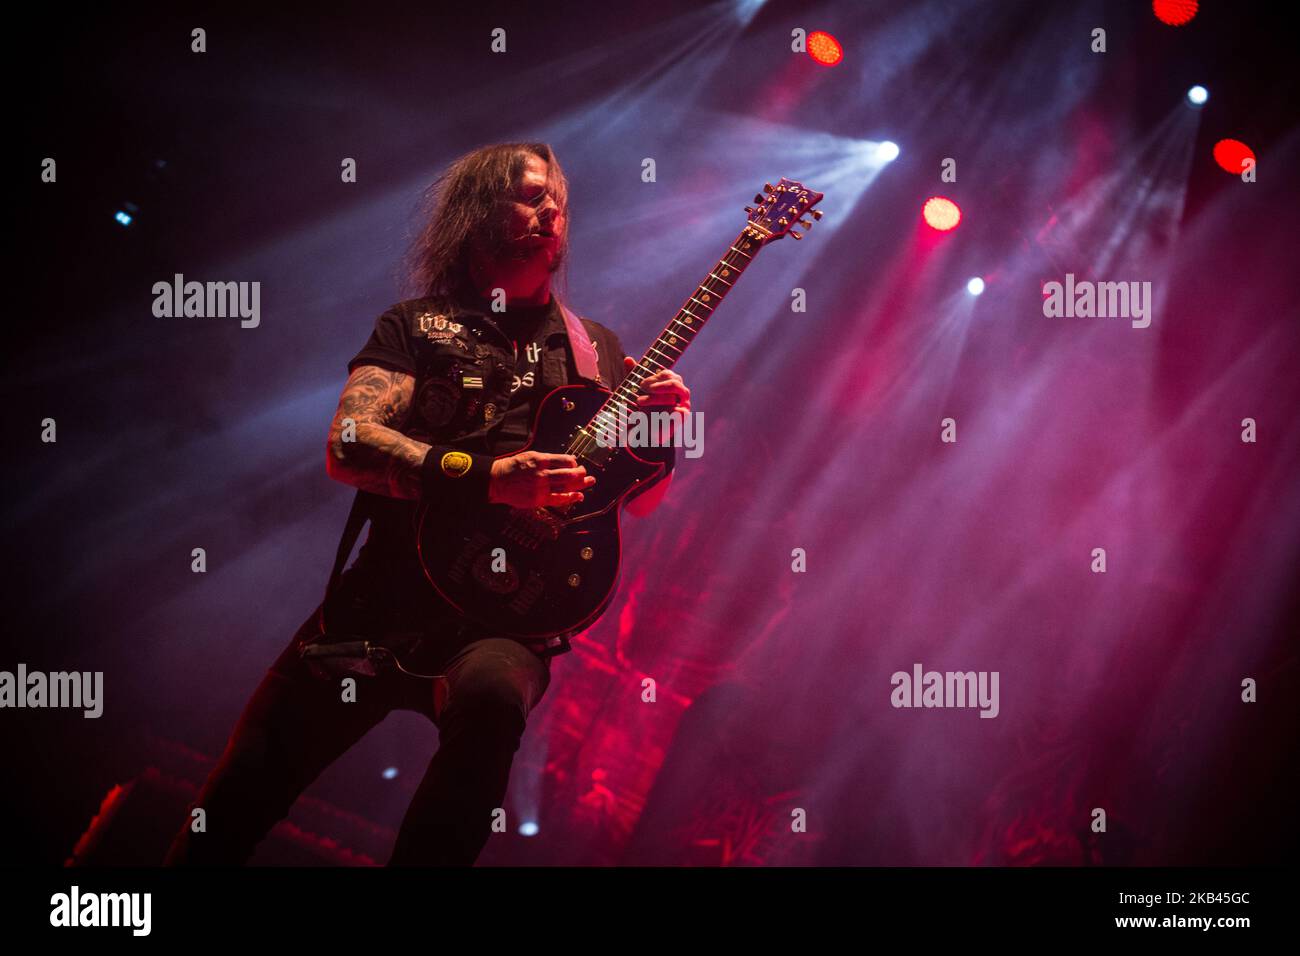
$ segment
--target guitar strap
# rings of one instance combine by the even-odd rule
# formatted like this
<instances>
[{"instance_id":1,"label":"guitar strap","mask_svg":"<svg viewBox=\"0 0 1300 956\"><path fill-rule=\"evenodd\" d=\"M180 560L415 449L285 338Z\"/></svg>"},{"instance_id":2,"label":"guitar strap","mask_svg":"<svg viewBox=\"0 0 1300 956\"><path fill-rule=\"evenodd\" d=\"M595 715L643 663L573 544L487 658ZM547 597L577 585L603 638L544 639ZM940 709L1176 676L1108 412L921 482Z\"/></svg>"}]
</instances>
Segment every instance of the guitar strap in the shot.
<instances>
[{"instance_id":1,"label":"guitar strap","mask_svg":"<svg viewBox=\"0 0 1300 956\"><path fill-rule=\"evenodd\" d=\"M337 550L334 563L325 589L325 600L322 605L322 631L324 631L324 610L330 596L335 589L346 562L369 517L367 506L368 493L360 490L355 495ZM579 377L597 383L602 383L596 351L580 318L556 297L563 317L570 348Z\"/></svg>"},{"instance_id":2,"label":"guitar strap","mask_svg":"<svg viewBox=\"0 0 1300 956\"><path fill-rule=\"evenodd\" d=\"M570 310L564 303L560 302L560 308L564 319L571 352L574 358L578 376L591 382L601 383L598 359L595 349L579 317Z\"/></svg>"},{"instance_id":3,"label":"guitar strap","mask_svg":"<svg viewBox=\"0 0 1300 956\"><path fill-rule=\"evenodd\" d=\"M326 600L336 587L347 559L369 517L368 510L365 505L366 492L358 490L348 515L325 592Z\"/></svg>"}]
</instances>

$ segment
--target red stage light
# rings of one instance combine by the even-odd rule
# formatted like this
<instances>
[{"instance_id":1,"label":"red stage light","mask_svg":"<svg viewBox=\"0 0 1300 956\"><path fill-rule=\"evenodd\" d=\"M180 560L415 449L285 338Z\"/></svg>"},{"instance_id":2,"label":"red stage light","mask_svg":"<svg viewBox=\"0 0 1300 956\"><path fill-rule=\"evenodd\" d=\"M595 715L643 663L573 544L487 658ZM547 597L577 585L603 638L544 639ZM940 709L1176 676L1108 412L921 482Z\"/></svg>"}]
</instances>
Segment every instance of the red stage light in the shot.
<instances>
[{"instance_id":1,"label":"red stage light","mask_svg":"<svg viewBox=\"0 0 1300 956\"><path fill-rule=\"evenodd\" d=\"M927 200L923 208L923 216L927 224L938 231L950 231L957 226L961 218L961 211L956 203L944 197L935 196Z\"/></svg>"},{"instance_id":2,"label":"red stage light","mask_svg":"<svg viewBox=\"0 0 1300 956\"><path fill-rule=\"evenodd\" d=\"M843 59L843 51L839 42L831 35L822 31L816 31L808 35L806 43L806 49L808 53L816 62L829 66L835 65Z\"/></svg>"},{"instance_id":3,"label":"red stage light","mask_svg":"<svg viewBox=\"0 0 1300 956\"><path fill-rule=\"evenodd\" d=\"M1174 26L1184 25L1194 18L1198 10L1198 0L1153 0L1153 10L1157 18L1167 25Z\"/></svg>"},{"instance_id":4,"label":"red stage light","mask_svg":"<svg viewBox=\"0 0 1300 956\"><path fill-rule=\"evenodd\" d=\"M1254 161L1255 155L1252 149L1243 142L1233 139L1224 139L1216 143L1213 150L1213 154L1216 161L1223 169L1236 175L1240 175L1243 171L1243 160L1248 158Z\"/></svg>"}]
</instances>

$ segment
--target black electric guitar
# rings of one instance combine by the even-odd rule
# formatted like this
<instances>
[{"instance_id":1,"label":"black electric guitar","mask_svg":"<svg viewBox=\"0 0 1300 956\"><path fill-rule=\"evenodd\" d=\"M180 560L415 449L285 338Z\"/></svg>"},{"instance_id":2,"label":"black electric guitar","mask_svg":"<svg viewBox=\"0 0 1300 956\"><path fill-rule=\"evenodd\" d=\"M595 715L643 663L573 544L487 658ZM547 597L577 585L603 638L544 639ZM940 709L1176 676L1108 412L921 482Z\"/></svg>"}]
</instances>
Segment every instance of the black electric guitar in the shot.
<instances>
[{"instance_id":1,"label":"black electric guitar","mask_svg":"<svg viewBox=\"0 0 1300 956\"><path fill-rule=\"evenodd\" d=\"M586 385L569 385L552 390L539 404L529 442L521 449L572 455L597 481L576 505L522 509L494 504L453 513L430 503L419 512L419 557L427 578L439 595L461 614L500 635L529 640L566 637L592 625L610 603L616 591L620 567L619 511L628 496L658 476L665 466L643 460L634 450L611 441L636 405L640 385L649 375L674 365L760 249L788 233L801 240L796 225L809 229L813 222L803 219L824 196L785 178L774 188L768 183L750 208L745 228L637 364L614 391Z\"/></svg>"}]
</instances>

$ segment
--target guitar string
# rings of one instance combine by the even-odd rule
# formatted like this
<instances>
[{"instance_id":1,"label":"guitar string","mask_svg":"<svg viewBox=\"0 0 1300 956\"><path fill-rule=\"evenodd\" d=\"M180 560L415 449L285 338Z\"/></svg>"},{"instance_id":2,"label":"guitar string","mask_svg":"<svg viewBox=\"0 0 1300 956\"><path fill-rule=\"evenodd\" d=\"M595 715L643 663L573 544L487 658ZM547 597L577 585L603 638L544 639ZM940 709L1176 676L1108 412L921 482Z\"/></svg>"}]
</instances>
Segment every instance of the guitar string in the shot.
<instances>
[{"instance_id":1,"label":"guitar string","mask_svg":"<svg viewBox=\"0 0 1300 956\"><path fill-rule=\"evenodd\" d=\"M726 282L711 273L697 288L696 294L691 295L639 362L628 374L587 424L582 427L569 447L569 454L585 456L599 441L587 431L595 421L608 430L611 426L608 417L613 406L616 419L624 419L630 406L635 400L635 391L628 393L629 382L637 389L648 375L673 366L685 349L678 349L678 356L665 365L651 359L651 353L658 351L657 347L660 343L670 349L674 347L663 340L667 336L675 334L689 345L709 319L730 288L720 292L709 285L715 281ZM737 278L748 265L748 260L743 265L732 259L733 255L746 255L734 247L743 238L755 238L746 230L740 234L724 256L718 260L718 266L724 266L736 271ZM696 296L701 291L717 297L717 302L711 307L697 301ZM693 301L707 309L709 314L701 317L690 312L687 307ZM682 321L684 315L691 315L700 324L693 326L685 325ZM683 331L672 332L676 325ZM689 337L684 331L690 331Z\"/></svg>"},{"instance_id":2,"label":"guitar string","mask_svg":"<svg viewBox=\"0 0 1300 956\"><path fill-rule=\"evenodd\" d=\"M702 291L717 297L717 302L711 308L691 295L636 365L624 378L610 396L570 442L565 451L577 457L585 457L599 441L588 429L598 420L606 430L611 426L607 418L613 407L617 419L625 420L630 405L635 403L635 391L629 392L629 384L637 390L648 375L672 367L684 352L686 348L677 349L678 357L664 356L671 359L666 366L654 360L650 353L659 352L657 346L661 344L670 349L675 347L664 341L665 336L673 335L673 326L679 326L678 334L688 347L716 310L717 306L734 285L719 277L711 270L708 277L697 287L696 294ZM751 233L752 221L736 238L714 268L725 266L734 270L738 278L765 244L765 235ZM534 512L544 518L550 514L567 515L574 505L567 504L559 506L545 506ZM736 247L744 238L759 242L755 255L746 254ZM697 316L686 307L693 301L707 309L705 317ZM692 326L681 321L686 314L698 320L698 325ZM720 292L709 284L717 280L728 287ZM732 256L741 256L744 260L743 264ZM683 333L684 328L690 330L689 336Z\"/></svg>"}]
</instances>

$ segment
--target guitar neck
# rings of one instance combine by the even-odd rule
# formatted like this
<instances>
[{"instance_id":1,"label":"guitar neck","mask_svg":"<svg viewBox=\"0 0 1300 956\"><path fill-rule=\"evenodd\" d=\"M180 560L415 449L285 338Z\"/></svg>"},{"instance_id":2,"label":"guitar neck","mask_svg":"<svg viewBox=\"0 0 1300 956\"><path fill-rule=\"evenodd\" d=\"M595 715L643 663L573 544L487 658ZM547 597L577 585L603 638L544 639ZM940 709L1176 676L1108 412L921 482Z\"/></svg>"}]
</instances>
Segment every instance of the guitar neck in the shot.
<instances>
[{"instance_id":1,"label":"guitar neck","mask_svg":"<svg viewBox=\"0 0 1300 956\"><path fill-rule=\"evenodd\" d=\"M709 319L716 308L763 245L756 227L748 227L741 232L654 342L605 403L597 417L601 418L606 412L625 415L635 407L642 382L656 372L673 367Z\"/></svg>"}]
</instances>

